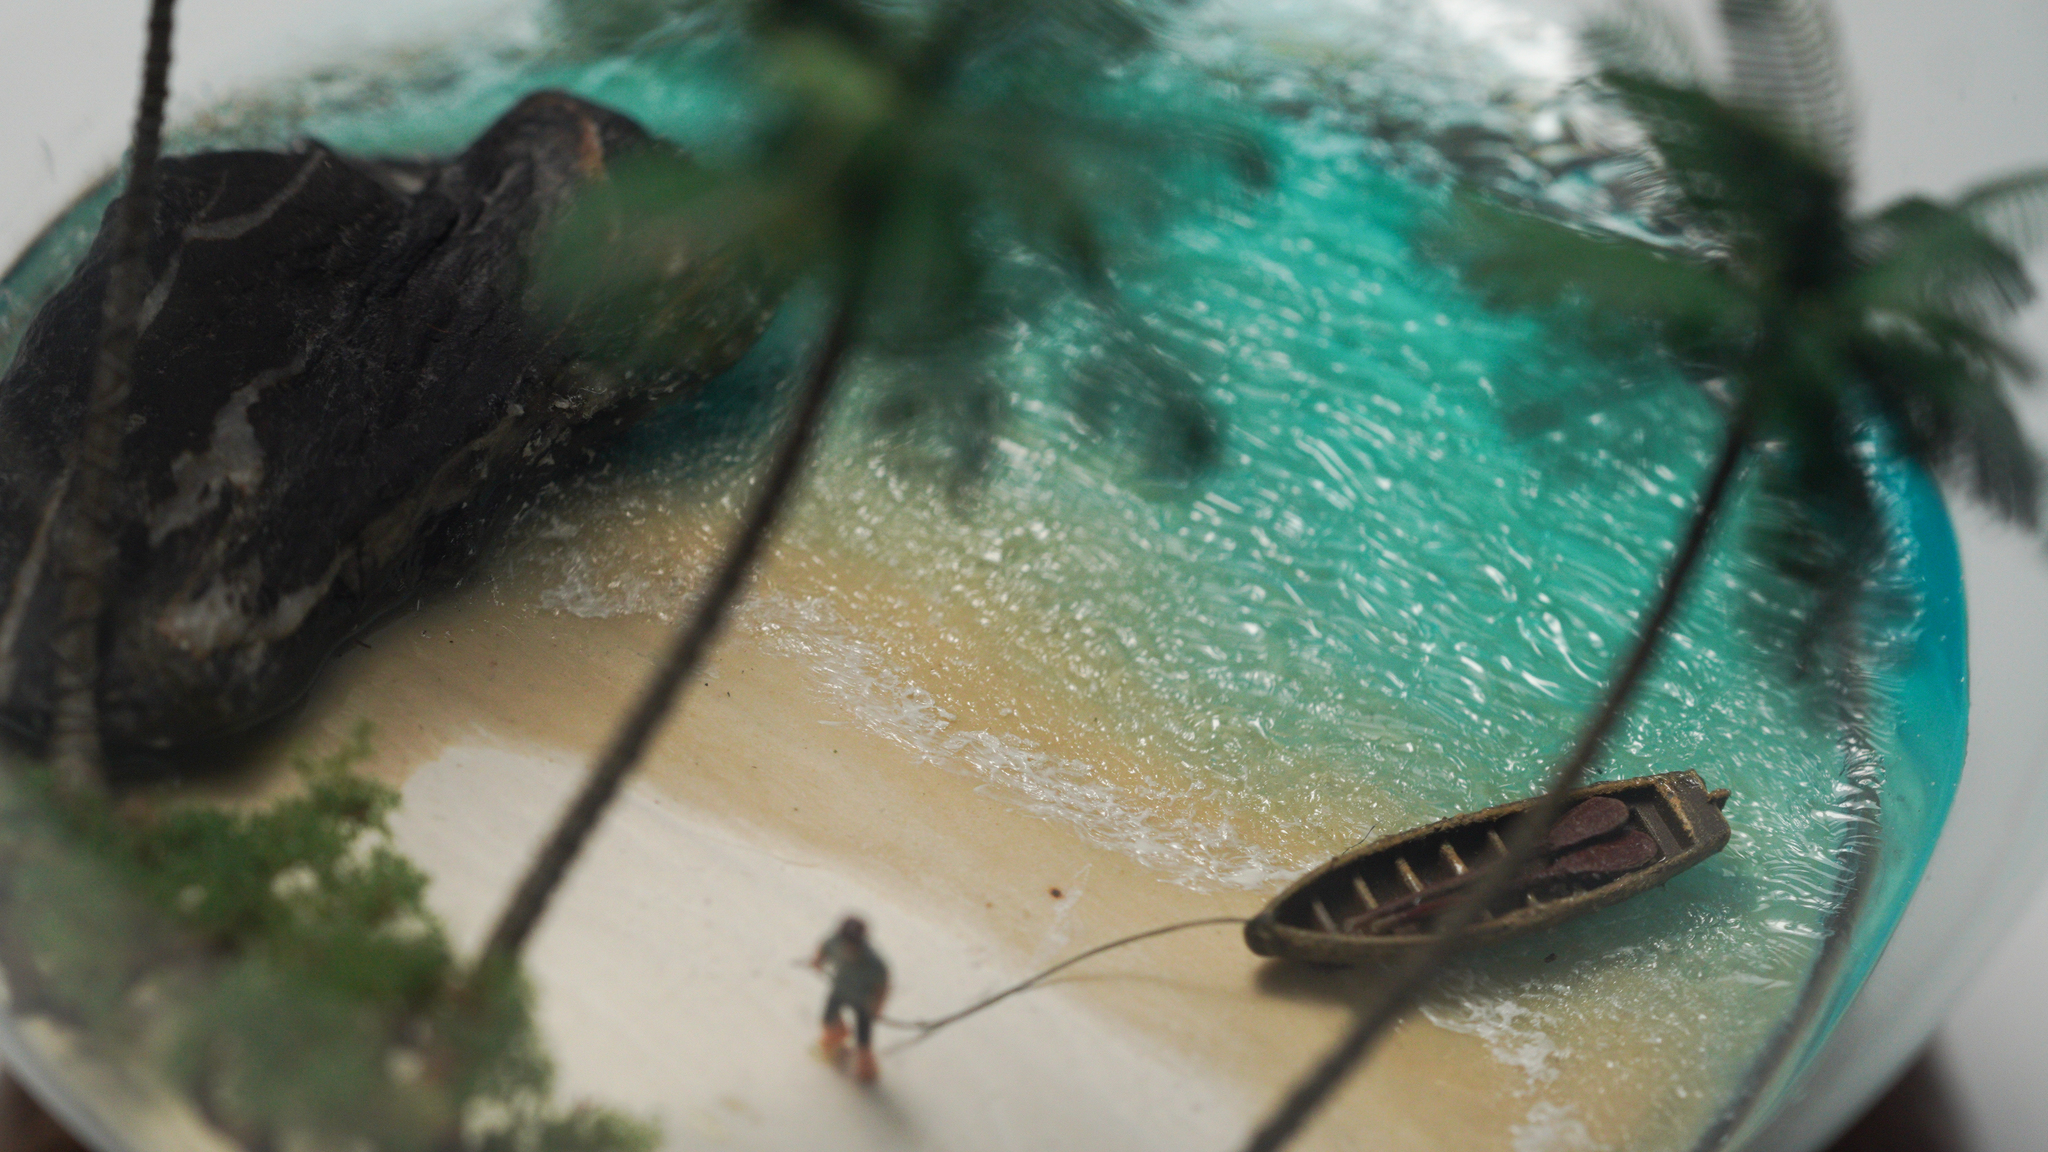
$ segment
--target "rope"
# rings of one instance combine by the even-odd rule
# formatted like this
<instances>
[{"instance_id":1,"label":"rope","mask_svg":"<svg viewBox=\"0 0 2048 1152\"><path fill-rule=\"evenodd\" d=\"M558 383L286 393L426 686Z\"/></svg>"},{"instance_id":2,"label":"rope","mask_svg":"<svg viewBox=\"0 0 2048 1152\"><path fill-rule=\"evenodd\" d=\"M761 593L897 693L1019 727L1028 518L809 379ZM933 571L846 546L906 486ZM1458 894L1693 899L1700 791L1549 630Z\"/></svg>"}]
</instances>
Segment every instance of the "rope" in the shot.
<instances>
[{"instance_id":1,"label":"rope","mask_svg":"<svg viewBox=\"0 0 2048 1152\"><path fill-rule=\"evenodd\" d=\"M905 1049L927 1038L935 1032L1030 988L1064 969L1109 951L1151 938L1195 927L1246 924L1245 917L1211 917L1166 925L1117 939L1081 952L951 1014L931 1020L907 1021L881 1016L876 1022L885 1026L914 1031L918 1034L890 1048L891 1053Z\"/></svg>"}]
</instances>

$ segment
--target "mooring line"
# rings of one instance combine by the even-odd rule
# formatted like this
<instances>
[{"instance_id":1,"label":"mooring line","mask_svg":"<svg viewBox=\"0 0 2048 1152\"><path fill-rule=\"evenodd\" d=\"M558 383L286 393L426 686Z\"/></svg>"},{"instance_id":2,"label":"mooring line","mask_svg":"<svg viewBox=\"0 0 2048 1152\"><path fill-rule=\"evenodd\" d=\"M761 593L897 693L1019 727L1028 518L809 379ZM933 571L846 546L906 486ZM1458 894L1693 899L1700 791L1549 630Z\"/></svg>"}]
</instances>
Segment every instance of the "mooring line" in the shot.
<instances>
[{"instance_id":1,"label":"mooring line","mask_svg":"<svg viewBox=\"0 0 2048 1152\"><path fill-rule=\"evenodd\" d=\"M917 1034L888 1049L886 1054L900 1051L922 1041L941 1029L983 1010L1015 994L1026 990L1064 969L1109 951L1151 938L1196 927L1246 924L1247 918L1238 916L1204 918L1170 924L1110 941L1081 952L951 1014L931 1020L907 1021L881 1016L876 1022L886 1026L915 1031Z\"/></svg>"}]
</instances>

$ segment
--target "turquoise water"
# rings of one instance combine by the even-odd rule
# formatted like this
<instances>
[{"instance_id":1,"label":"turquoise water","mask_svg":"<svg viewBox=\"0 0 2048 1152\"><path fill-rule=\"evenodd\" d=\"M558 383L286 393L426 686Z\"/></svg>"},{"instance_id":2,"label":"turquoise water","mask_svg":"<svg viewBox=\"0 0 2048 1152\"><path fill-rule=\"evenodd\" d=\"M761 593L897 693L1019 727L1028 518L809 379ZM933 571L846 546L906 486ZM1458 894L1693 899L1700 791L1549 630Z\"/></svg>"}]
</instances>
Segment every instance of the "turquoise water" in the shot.
<instances>
[{"instance_id":1,"label":"turquoise water","mask_svg":"<svg viewBox=\"0 0 2048 1152\"><path fill-rule=\"evenodd\" d=\"M1493 314L1416 249L1444 196L1425 144L1388 145L1360 131L1375 104L1412 102L1427 62L1361 86L1349 60L1306 61L1238 27L1230 36L1191 34L1184 52L1129 85L1243 106L1273 147L1280 179L1267 194L1193 194L1157 252L1123 268L1121 284L1155 340L1189 365L1228 427L1221 466L1191 481L1151 478L1073 419L1068 384L1101 334L1078 304L1021 321L995 373L1013 403L989 472L965 492L919 464L926 444L872 436L874 406L917 365L867 364L840 416L791 536L810 590L755 609L754 622L814 658L822 685L878 731L1190 886L1260 889L1361 837L1532 792L1599 688L1672 547L1720 424L1707 395L1656 359L1585 344L1574 322ZM1729 1086L1747 1083L1758 1052L1804 1060L1875 960L1932 847L1960 770L1966 700L1960 575L1941 497L1922 475L1882 463L1898 545L1887 579L1912 608L1873 635L1873 704L1851 724L1817 710L1779 645L1797 593L1743 546L1760 501L1740 499L1647 688L1600 771L1607 778L1690 767L1733 793L1729 850L1659 892L1553 935L1465 963L1427 1010L1527 1075L1531 1130L1569 1121L1592 1083L1663 1101L1632 1122L1632 1148L1685 1147ZM528 89L558 85L623 109L657 132L716 154L747 126L716 47L654 43L635 53L478 46L362 74L343 72L226 105L184 130L182 145L278 142L301 131L364 152L451 151ZM807 335L793 313L750 360L696 401L642 427L604 476L530 521L512 550L544 575L543 607L589 615L674 610L687 597L693 562L562 519L595 505L630 520L732 503L750 442L731 412L776 387ZM0 296L2 338L76 250L84 218L73 218ZM1440 117L1498 118L1502 111L1443 75L1430 95ZM1642 1061L1646 1036L1672 1055Z\"/></svg>"}]
</instances>

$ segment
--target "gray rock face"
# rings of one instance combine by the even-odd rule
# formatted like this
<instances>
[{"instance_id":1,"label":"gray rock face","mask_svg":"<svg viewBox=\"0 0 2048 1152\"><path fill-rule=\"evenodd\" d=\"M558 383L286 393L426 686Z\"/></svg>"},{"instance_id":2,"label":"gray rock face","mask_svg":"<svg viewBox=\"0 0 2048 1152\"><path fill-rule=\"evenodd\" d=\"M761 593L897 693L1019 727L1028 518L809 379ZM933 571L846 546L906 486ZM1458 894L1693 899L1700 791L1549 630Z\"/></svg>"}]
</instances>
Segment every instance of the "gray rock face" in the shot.
<instances>
[{"instance_id":1,"label":"gray rock face","mask_svg":"<svg viewBox=\"0 0 2048 1152\"><path fill-rule=\"evenodd\" d=\"M733 268L678 270L700 283L696 340L656 365L606 363L569 327L538 319L526 305L528 266L540 228L616 158L660 145L624 116L556 92L530 95L459 156L446 162L372 162L347 158L313 142L292 153L230 152L166 159L149 260L155 286L147 298L115 515L119 557L103 651L102 719L110 746L160 750L197 745L250 726L294 702L337 646L430 582L459 574L502 520L551 476L586 460L607 435L733 363L758 336L773 304L766 289ZM47 543L84 404L109 256L104 229L89 257L34 321L0 390L0 723L37 742L48 726L57 587Z\"/></svg>"}]
</instances>

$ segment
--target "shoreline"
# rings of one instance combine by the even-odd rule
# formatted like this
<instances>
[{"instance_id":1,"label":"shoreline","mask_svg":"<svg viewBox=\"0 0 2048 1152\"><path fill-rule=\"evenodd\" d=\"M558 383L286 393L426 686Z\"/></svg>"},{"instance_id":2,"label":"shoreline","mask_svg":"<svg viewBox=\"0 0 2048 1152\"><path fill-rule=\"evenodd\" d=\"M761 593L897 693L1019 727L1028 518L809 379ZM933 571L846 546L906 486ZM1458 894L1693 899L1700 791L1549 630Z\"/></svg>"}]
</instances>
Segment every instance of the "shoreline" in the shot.
<instances>
[{"instance_id":1,"label":"shoreline","mask_svg":"<svg viewBox=\"0 0 2048 1152\"><path fill-rule=\"evenodd\" d=\"M532 960L543 1026L561 1063L563 1089L663 1119L670 1146L780 1147L821 1134L787 1126L811 1104L893 1148L907 1131L840 1116L846 1101L808 1050L820 987L795 967L842 912L864 910L897 975L891 1015L935 1017L1092 944L1172 921L1256 912L1268 892L1193 889L1127 851L1090 842L1073 823L1028 811L1003 787L930 763L887 735L865 729L813 679L804 657L759 628L734 628L594 843L592 864L569 885L541 928ZM933 1147L1228 1147L1337 1034L1371 970L1320 972L1258 960L1227 926L1184 932L1108 954L883 1063L883 1085L905 1078L904 1108L931 1109ZM397 841L436 878L427 898L462 943L477 940L563 793L640 679L670 629L648 614L591 620L542 610L529 580L490 575L384 627L330 668L294 724L255 757L275 764L288 743L318 751L369 716L380 720L364 772L404 790ZM1392 1152L1457 1146L1502 1152L1564 1152L1681 1142L1705 1120L1713 1093L1668 1089L1686 1063L1683 1042L1603 1035L1601 1019L1538 1017L1511 1000L1466 1004L1453 991L1408 1017L1308 1135L1303 1148L1350 1148L1364 1132ZM649 1041L616 1039L707 990L728 1014L750 1005L752 1023L720 1024L717 1051L678 1049L656 1059ZM681 958L709 948L729 957L716 971L679 958L640 966L675 979L634 990L582 938L664 942ZM1015 1116L1014 1140L966 1139L946 1099L984 1094ZM602 883L642 872L619 855L728 878L688 906L663 881ZM748 892L765 927L755 932L718 902ZM606 1071L625 1049L638 1053L631 1076ZM772 568L755 595L777 594Z\"/></svg>"},{"instance_id":2,"label":"shoreline","mask_svg":"<svg viewBox=\"0 0 2048 1152\"><path fill-rule=\"evenodd\" d=\"M885 1075L873 1091L858 1089L813 1054L823 982L802 963L820 935L849 910L868 915L897 975L891 1013L912 1018L946 1011L1009 976L1010 950L986 933L938 915L914 894L846 872L828 855L706 819L644 784L630 787L534 941L528 960L539 995L539 1023L561 1068L559 1093L657 1117L672 1146L871 1149L1202 1146L1213 1131L1243 1128L1250 1104L1228 1084L1059 991L1026 998L921 1045L904 1046L905 1032L878 1029ZM406 788L407 805L394 824L399 847L430 870L456 939L474 948L522 856L498 848L530 843L577 780L576 763L562 755L461 745L421 768Z\"/></svg>"}]
</instances>

